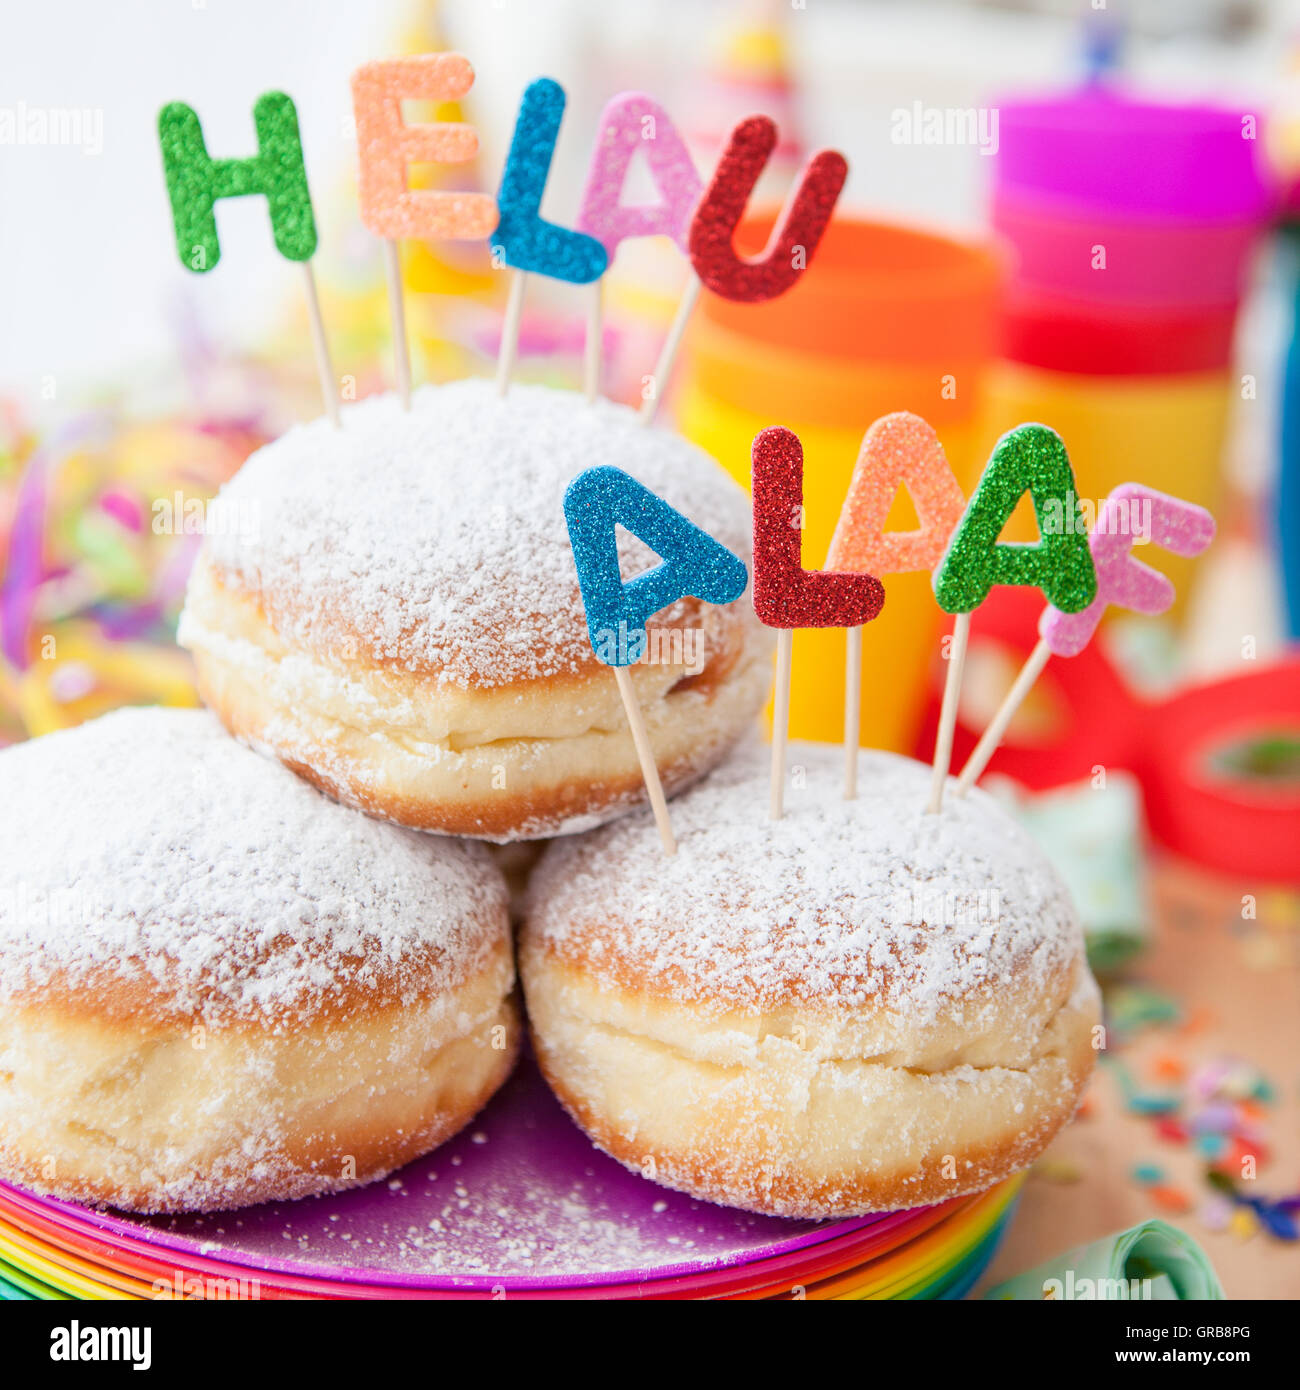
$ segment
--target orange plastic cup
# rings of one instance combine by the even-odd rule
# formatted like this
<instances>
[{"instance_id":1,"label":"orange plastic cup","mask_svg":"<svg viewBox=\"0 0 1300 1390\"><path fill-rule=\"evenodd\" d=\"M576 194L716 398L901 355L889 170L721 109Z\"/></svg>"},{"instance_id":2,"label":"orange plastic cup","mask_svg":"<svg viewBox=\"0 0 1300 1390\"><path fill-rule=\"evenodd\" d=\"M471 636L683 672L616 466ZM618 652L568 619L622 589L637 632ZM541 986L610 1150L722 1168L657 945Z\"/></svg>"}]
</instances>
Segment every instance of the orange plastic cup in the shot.
<instances>
[{"instance_id":1,"label":"orange plastic cup","mask_svg":"<svg viewBox=\"0 0 1300 1390\"><path fill-rule=\"evenodd\" d=\"M1001 263L991 248L900 225L841 218L832 222L808 270L785 296L753 307L705 295L688 334L677 416L681 428L748 487L752 438L767 426L782 425L799 434L805 454L805 566L822 567L864 433L878 416L900 409L915 411L935 426L959 480L969 490L992 443L980 436L986 373L996 340ZM919 720L929 664L937 658L940 617L926 574L885 576L885 609L864 631L862 741L869 746L909 749ZM795 637L790 726L792 737L838 742L843 737L844 635L836 630L803 630ZM743 224L736 239L741 251L756 253L766 241L774 218L768 213ZM889 524L907 530L917 524L905 499L898 499Z\"/></svg>"}]
</instances>

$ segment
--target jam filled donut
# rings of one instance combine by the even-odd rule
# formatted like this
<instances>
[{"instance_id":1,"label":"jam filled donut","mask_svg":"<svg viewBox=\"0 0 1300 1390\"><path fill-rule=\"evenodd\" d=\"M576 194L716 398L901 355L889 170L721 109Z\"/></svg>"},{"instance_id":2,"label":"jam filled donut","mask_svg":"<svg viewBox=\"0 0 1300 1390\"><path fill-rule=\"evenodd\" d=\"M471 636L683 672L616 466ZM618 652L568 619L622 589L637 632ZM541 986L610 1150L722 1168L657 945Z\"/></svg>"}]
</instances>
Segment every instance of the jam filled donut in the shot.
<instances>
[{"instance_id":1,"label":"jam filled donut","mask_svg":"<svg viewBox=\"0 0 1300 1390\"><path fill-rule=\"evenodd\" d=\"M125 710L0 752L0 1176L44 1193L146 1212L208 1210L340 1190L374 1179L437 1146L467 1122L506 1078L516 1054L519 1033L504 884L483 846L456 844L385 826L335 804L275 763L239 745L204 711Z\"/></svg>"},{"instance_id":2,"label":"jam filled donut","mask_svg":"<svg viewBox=\"0 0 1300 1390\"><path fill-rule=\"evenodd\" d=\"M747 497L713 460L678 436L641 427L628 408L542 387L515 386L503 401L487 381L466 381L417 391L407 413L392 396L369 400L345 412L341 430L323 420L298 428L254 454L223 491L189 589L179 640L195 654L203 697L237 736L275 756L339 800L410 827L502 841L543 837L595 826L644 798L643 783L614 678L591 652L563 509L567 482L589 465L615 463L735 552L748 555L750 513ZM650 621L646 658L630 669L665 786L678 789L715 763L754 718L768 696L770 644L747 599L721 609L687 598ZM625 578L651 566L658 558L634 537L619 533Z\"/></svg>"},{"instance_id":3,"label":"jam filled donut","mask_svg":"<svg viewBox=\"0 0 1300 1390\"><path fill-rule=\"evenodd\" d=\"M652 820L642 814L548 847L532 879L518 959L535 1049L546 1078L573 1117L605 1152L670 1187L713 1202L790 1217L823 1218L918 1206L981 1190L1029 1164L1073 1113L1092 1067L1099 1003L1075 914L1058 877L1024 832L983 792L947 800L941 815L925 815L930 768L892 754L863 752L857 801L839 799L839 747L794 743L785 819L767 818L768 751L747 747L672 804L677 856L664 857Z\"/></svg>"}]
</instances>

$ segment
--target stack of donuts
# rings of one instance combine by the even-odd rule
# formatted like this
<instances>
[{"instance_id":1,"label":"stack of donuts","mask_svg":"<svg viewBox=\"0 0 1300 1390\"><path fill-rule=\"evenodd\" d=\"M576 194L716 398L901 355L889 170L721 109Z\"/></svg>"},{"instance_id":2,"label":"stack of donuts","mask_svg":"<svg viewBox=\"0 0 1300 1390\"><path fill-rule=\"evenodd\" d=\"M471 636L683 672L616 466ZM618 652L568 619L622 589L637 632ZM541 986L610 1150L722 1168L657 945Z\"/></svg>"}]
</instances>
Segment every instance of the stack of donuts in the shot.
<instances>
[{"instance_id":1,"label":"stack of donuts","mask_svg":"<svg viewBox=\"0 0 1300 1390\"><path fill-rule=\"evenodd\" d=\"M385 395L295 429L256 452L222 492L230 530L210 530L191 580L179 640L193 654L207 711L128 710L0 752L0 1177L44 1195L149 1213L217 1210L341 1190L375 1180L443 1143L487 1103L512 1070L527 1026L542 1075L592 1142L648 1179L708 1201L783 1217L829 1218L915 1207L987 1189L1030 1163L1072 1114L1093 1063L1098 1004L1075 915L1057 875L1005 812L977 790L935 818L923 814L928 768L891 754L864 754L858 800L839 801L833 750L794 744L785 819L769 822L757 723L771 684L770 639L747 602L718 607L686 598L649 623L685 638L630 669L678 836L678 855L662 855L618 691L591 651L562 505L566 484L587 466L612 461L738 554L749 551L749 500L713 459L667 430L642 428L628 408L549 388L468 381L415 391L409 411ZM513 921L499 847L544 841ZM624 573L645 569L651 552L620 532Z\"/></svg>"}]
</instances>

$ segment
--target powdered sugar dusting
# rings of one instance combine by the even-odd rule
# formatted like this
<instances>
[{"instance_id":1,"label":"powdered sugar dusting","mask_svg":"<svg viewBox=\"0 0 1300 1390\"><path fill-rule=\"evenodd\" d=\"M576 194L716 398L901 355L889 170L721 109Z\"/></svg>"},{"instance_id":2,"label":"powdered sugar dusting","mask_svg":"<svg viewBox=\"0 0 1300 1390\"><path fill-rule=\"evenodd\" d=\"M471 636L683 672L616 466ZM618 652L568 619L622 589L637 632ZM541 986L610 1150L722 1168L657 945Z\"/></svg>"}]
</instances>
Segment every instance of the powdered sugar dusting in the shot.
<instances>
[{"instance_id":1,"label":"powdered sugar dusting","mask_svg":"<svg viewBox=\"0 0 1300 1390\"><path fill-rule=\"evenodd\" d=\"M195 1016L260 1013L330 1001L344 983L368 982L396 996L454 988L482 967L501 941L495 925L505 919L505 883L482 849L384 826L333 803L288 771L230 739L213 715L198 711L130 709L5 750L0 761L0 997L60 975L74 983L107 973L159 986Z\"/></svg>"},{"instance_id":2,"label":"powdered sugar dusting","mask_svg":"<svg viewBox=\"0 0 1300 1390\"><path fill-rule=\"evenodd\" d=\"M580 959L611 984L634 982L712 1013L793 1005L851 1008L873 1003L900 1008L919 1021L937 1017L966 994L1020 972L1045 980L1082 957L1081 932L1062 882L1023 830L984 793L947 798L941 815L925 815L929 768L882 751L861 754L858 800L840 799L841 753L834 745L791 744L785 818L774 824L767 815L768 749L752 744L669 805L679 853L665 857L649 814L637 813L578 839L552 843L533 876L529 892L530 927L560 958Z\"/></svg>"},{"instance_id":3,"label":"powdered sugar dusting","mask_svg":"<svg viewBox=\"0 0 1300 1390\"><path fill-rule=\"evenodd\" d=\"M502 401L489 381L468 380L416 391L409 413L391 396L372 398L344 411L341 431L322 420L298 427L254 454L222 492L222 515L256 519L208 536L207 553L217 568L256 596L283 637L325 655L347 643L370 660L460 683L496 686L585 668L592 663L562 505L567 483L585 467L611 463L625 470L741 556L748 554L749 506L744 493L706 453L667 431L643 429L627 407L538 386L515 386ZM620 554L627 576L657 562L645 545L620 532Z\"/></svg>"},{"instance_id":4,"label":"powdered sugar dusting","mask_svg":"<svg viewBox=\"0 0 1300 1390\"><path fill-rule=\"evenodd\" d=\"M566 1116L530 1062L525 1061L469 1129L387 1180L347 1194L230 1212L149 1218L138 1225L145 1238L167 1238L249 1267L286 1269L306 1274L412 1278L489 1290L496 1279L543 1279L570 1285L595 1279L635 1282L649 1272L695 1272L757 1257L813 1237L813 1225L731 1210L660 1188L597 1151Z\"/></svg>"}]
</instances>

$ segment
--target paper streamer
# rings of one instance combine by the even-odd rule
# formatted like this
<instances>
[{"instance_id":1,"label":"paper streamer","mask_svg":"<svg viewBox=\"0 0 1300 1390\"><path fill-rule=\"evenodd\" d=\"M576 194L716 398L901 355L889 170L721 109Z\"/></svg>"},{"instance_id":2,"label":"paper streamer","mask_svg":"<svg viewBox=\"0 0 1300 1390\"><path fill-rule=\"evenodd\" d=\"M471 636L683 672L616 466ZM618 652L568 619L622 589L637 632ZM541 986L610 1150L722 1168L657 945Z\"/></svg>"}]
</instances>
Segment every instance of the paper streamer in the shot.
<instances>
[{"instance_id":1,"label":"paper streamer","mask_svg":"<svg viewBox=\"0 0 1300 1390\"><path fill-rule=\"evenodd\" d=\"M712 179L697 208L689 230L689 254L698 279L717 295L735 301L755 303L772 299L789 290L812 259L847 176L847 162L839 152L826 150L815 153L802 173L761 256L753 260L741 259L734 250L733 237L750 197L777 143L777 128L768 116L752 116L739 123L732 131Z\"/></svg>"},{"instance_id":2,"label":"paper streamer","mask_svg":"<svg viewBox=\"0 0 1300 1390\"><path fill-rule=\"evenodd\" d=\"M474 159L479 151L478 133L472 125L458 122L406 123L402 116L402 100L457 101L471 91L475 75L469 60L457 53L435 53L365 63L354 72L351 82L358 143L360 215L366 228L385 239L467 240L488 237L498 225L496 201L488 194L437 189L410 189L407 172L412 163L460 164Z\"/></svg>"},{"instance_id":3,"label":"paper streamer","mask_svg":"<svg viewBox=\"0 0 1300 1390\"><path fill-rule=\"evenodd\" d=\"M1159 1220L1150 1220L1085 1246L1078 1247L988 1291L983 1297L992 1301L1100 1301L1104 1300L1223 1301L1226 1295L1208 1257L1188 1234Z\"/></svg>"},{"instance_id":4,"label":"paper streamer","mask_svg":"<svg viewBox=\"0 0 1300 1390\"><path fill-rule=\"evenodd\" d=\"M659 103L642 92L626 92L612 98L601 114L595 147L575 228L601 242L611 264L622 240L654 235L666 235L687 253L689 224L703 186L680 133ZM642 151L661 201L647 206L623 205L621 199L628 169L638 150Z\"/></svg>"},{"instance_id":5,"label":"paper streamer","mask_svg":"<svg viewBox=\"0 0 1300 1390\"><path fill-rule=\"evenodd\" d=\"M1049 606L1040 619L1039 634L1054 655L1072 657L1086 647L1109 604L1147 615L1157 615L1169 609L1175 597L1174 585L1166 576L1135 558L1131 553L1136 540L1143 538L1179 556L1194 557L1206 549L1215 535L1215 520L1206 509L1138 483L1126 483L1115 488L1102 504L1088 542L1096 572L1097 590L1092 603L1073 613Z\"/></svg>"}]
</instances>

